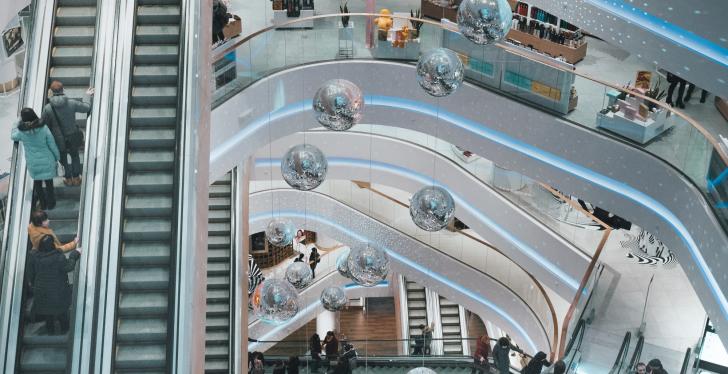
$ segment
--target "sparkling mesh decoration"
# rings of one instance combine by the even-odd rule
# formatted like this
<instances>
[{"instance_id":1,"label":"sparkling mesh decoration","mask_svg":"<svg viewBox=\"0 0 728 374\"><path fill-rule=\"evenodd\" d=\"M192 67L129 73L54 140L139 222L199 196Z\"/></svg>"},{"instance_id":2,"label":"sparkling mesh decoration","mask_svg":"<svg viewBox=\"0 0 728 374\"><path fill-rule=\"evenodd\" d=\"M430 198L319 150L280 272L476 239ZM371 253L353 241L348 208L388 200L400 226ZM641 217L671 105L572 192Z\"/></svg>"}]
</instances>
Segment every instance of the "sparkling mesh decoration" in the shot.
<instances>
[{"instance_id":1,"label":"sparkling mesh decoration","mask_svg":"<svg viewBox=\"0 0 728 374\"><path fill-rule=\"evenodd\" d=\"M266 238L271 245L281 247L291 244L295 235L295 229L292 222L288 220L279 218L275 218L269 222L265 232Z\"/></svg>"},{"instance_id":2,"label":"sparkling mesh decoration","mask_svg":"<svg viewBox=\"0 0 728 374\"><path fill-rule=\"evenodd\" d=\"M310 284L312 280L312 272L308 263L304 262L292 262L287 268L285 273L285 277L288 282L293 285L296 289L300 289L304 288Z\"/></svg>"},{"instance_id":3,"label":"sparkling mesh decoration","mask_svg":"<svg viewBox=\"0 0 728 374\"><path fill-rule=\"evenodd\" d=\"M386 278L389 270L389 258L385 250L367 244L352 249L348 257L347 264L351 279L358 284L366 287L370 287L375 285Z\"/></svg>"},{"instance_id":4,"label":"sparkling mesh decoration","mask_svg":"<svg viewBox=\"0 0 728 374\"><path fill-rule=\"evenodd\" d=\"M510 26L512 18L512 12L510 6L506 0L463 0L460 5L457 12L457 23L461 34L474 43L482 45L495 43L505 38Z\"/></svg>"},{"instance_id":5,"label":"sparkling mesh decoration","mask_svg":"<svg viewBox=\"0 0 728 374\"><path fill-rule=\"evenodd\" d=\"M320 299L321 303L326 310L334 312L337 311L342 310L346 304L348 300L345 293L344 289L340 287L327 287L321 292Z\"/></svg>"},{"instance_id":6,"label":"sparkling mesh decoration","mask_svg":"<svg viewBox=\"0 0 728 374\"><path fill-rule=\"evenodd\" d=\"M316 113L316 117L319 123L329 130L340 131L344 131L349 129L361 119L361 112L364 106L363 96L361 90L354 84L348 80L340 79L334 79L326 82L317 90L313 100L313 108Z\"/></svg>"},{"instance_id":7,"label":"sparkling mesh decoration","mask_svg":"<svg viewBox=\"0 0 728 374\"><path fill-rule=\"evenodd\" d=\"M407 374L437 374L437 372L429 368L423 367L418 367L408 371Z\"/></svg>"},{"instance_id":8,"label":"sparkling mesh decoration","mask_svg":"<svg viewBox=\"0 0 728 374\"><path fill-rule=\"evenodd\" d=\"M436 97L447 96L456 90L462 82L464 77L464 70L463 65L457 54L450 50L445 48L436 48L423 53L418 60L417 69L417 80L420 86L429 94Z\"/></svg>"},{"instance_id":9,"label":"sparkling mesh decoration","mask_svg":"<svg viewBox=\"0 0 728 374\"><path fill-rule=\"evenodd\" d=\"M251 303L253 307L253 311L257 317L266 322L278 324L288 321L298 313L299 309L299 304L297 291L291 284L284 280L280 279L267 279L257 287L252 296Z\"/></svg>"},{"instance_id":10,"label":"sparkling mesh decoration","mask_svg":"<svg viewBox=\"0 0 728 374\"><path fill-rule=\"evenodd\" d=\"M451 0L428 0L428 2L429 2L436 5L441 7L445 7L450 8L452 3Z\"/></svg>"},{"instance_id":11,"label":"sparkling mesh decoration","mask_svg":"<svg viewBox=\"0 0 728 374\"><path fill-rule=\"evenodd\" d=\"M288 150L281 161L281 169L282 175L287 184L294 188L305 191L311 190L317 187L324 181L327 171L328 164L325 156L317 147L306 144L301 144L295 146Z\"/></svg>"},{"instance_id":12,"label":"sparkling mesh decoration","mask_svg":"<svg viewBox=\"0 0 728 374\"><path fill-rule=\"evenodd\" d=\"M430 231L437 231L447 226L449 222L453 217L455 208L454 200L448 191L440 187L434 186L429 186L421 189L414 194L410 203L410 215L414 223L423 230Z\"/></svg>"},{"instance_id":13,"label":"sparkling mesh decoration","mask_svg":"<svg viewBox=\"0 0 728 374\"><path fill-rule=\"evenodd\" d=\"M337 258L336 263L336 267L339 273L343 276L349 278L351 277L348 267L348 260L350 252L350 248L345 248L342 252Z\"/></svg>"}]
</instances>

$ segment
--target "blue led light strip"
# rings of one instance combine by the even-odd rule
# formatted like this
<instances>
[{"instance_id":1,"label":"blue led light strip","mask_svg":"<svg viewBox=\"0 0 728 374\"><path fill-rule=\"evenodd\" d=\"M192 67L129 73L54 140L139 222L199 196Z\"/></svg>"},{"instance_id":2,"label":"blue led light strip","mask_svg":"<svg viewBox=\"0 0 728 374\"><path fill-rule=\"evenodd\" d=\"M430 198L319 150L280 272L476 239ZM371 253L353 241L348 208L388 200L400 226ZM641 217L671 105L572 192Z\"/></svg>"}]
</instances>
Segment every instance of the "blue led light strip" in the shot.
<instances>
[{"instance_id":1,"label":"blue led light strip","mask_svg":"<svg viewBox=\"0 0 728 374\"><path fill-rule=\"evenodd\" d=\"M669 22L632 5L627 4L620 0L583 0L601 10L609 12L621 18L625 19L655 35L663 37L682 47L686 48L720 64L724 66L728 66L728 49Z\"/></svg>"},{"instance_id":2,"label":"blue led light strip","mask_svg":"<svg viewBox=\"0 0 728 374\"><path fill-rule=\"evenodd\" d=\"M552 274L573 290L577 291L580 283L555 264L546 258L537 250L531 247L499 224L493 219L472 206L466 199L454 193L453 189L437 180L433 180L431 176L427 176L397 165L374 161L350 158L332 157L327 157L328 164L333 166L369 168L376 170L389 172L395 174L403 175L424 185L430 185L435 184L448 190L451 194L456 203L456 208L462 208L466 210L479 221L485 224L499 235L511 243L520 251L530 258L534 263ZM272 166L280 165L280 159L269 160L270 159L256 159L255 163L257 167L268 168Z\"/></svg>"},{"instance_id":3,"label":"blue led light strip","mask_svg":"<svg viewBox=\"0 0 728 374\"><path fill-rule=\"evenodd\" d=\"M417 263L399 254L387 247L382 247L388 254L393 259L432 278L441 283L465 295L479 303L486 306L492 310L514 327L526 340L532 352L537 352L538 350L536 345L524 328L506 312L493 302L479 294L445 277L440 274ZM331 227L358 242L364 243L371 242L379 242L374 238L369 238L351 230L344 226L325 217L310 212L304 212L293 210L285 210L274 212L281 217L304 219L308 221L315 221ZM271 212L259 212L250 216L249 221L268 220L271 216ZM304 311L318 304L313 304L304 309ZM272 331L263 336L272 336ZM278 330L285 326L279 326Z\"/></svg>"}]
</instances>

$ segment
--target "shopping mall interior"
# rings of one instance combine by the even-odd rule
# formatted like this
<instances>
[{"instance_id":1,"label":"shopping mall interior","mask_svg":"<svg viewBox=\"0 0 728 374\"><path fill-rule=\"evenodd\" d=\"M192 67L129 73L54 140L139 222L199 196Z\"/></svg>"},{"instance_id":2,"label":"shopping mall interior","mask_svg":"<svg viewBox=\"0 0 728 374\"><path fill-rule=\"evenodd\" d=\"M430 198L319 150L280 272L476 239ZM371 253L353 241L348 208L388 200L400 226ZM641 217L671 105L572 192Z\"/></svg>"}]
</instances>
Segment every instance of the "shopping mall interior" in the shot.
<instances>
[{"instance_id":1,"label":"shopping mall interior","mask_svg":"<svg viewBox=\"0 0 728 374\"><path fill-rule=\"evenodd\" d=\"M0 373L375 373L379 374L556 373L604 374L728 373L728 67L728 4L721 0L640 2L629 0L0 0L0 269Z\"/></svg>"}]
</instances>

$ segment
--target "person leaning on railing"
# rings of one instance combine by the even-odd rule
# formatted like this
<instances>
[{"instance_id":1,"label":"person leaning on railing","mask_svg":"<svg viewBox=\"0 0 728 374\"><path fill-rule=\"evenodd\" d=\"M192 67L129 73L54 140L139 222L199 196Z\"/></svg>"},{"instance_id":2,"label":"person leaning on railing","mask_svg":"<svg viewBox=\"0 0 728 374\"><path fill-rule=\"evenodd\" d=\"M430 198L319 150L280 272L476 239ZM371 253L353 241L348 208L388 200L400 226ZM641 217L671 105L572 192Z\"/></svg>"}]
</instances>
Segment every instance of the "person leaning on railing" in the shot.
<instances>
[{"instance_id":1,"label":"person leaning on railing","mask_svg":"<svg viewBox=\"0 0 728 374\"><path fill-rule=\"evenodd\" d=\"M509 339L506 337L500 337L493 351L493 355L494 363L499 374L510 374L510 351L513 350L520 353L523 353L521 349L511 344Z\"/></svg>"}]
</instances>

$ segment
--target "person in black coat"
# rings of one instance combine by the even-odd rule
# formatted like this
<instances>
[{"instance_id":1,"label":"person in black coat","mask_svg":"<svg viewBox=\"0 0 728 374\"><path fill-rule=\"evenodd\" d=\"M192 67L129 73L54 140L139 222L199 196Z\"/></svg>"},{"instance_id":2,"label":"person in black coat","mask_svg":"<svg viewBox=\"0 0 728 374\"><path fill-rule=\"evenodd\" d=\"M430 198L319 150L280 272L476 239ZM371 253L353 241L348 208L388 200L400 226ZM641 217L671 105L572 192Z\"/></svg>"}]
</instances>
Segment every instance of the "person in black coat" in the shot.
<instances>
[{"instance_id":1,"label":"person in black coat","mask_svg":"<svg viewBox=\"0 0 728 374\"><path fill-rule=\"evenodd\" d=\"M315 247L311 247L311 252L309 256L309 263L312 273L312 278L316 279L315 278L315 269L320 261L320 255Z\"/></svg>"},{"instance_id":2,"label":"person in black coat","mask_svg":"<svg viewBox=\"0 0 728 374\"><path fill-rule=\"evenodd\" d=\"M318 372L321 364L321 360L322 344L321 340L318 334L314 333L311 337L309 341L309 347L312 361L311 364L311 372Z\"/></svg>"},{"instance_id":3,"label":"person in black coat","mask_svg":"<svg viewBox=\"0 0 728 374\"><path fill-rule=\"evenodd\" d=\"M230 16L228 12L227 7L221 0L213 0L213 18L212 22L213 26L213 44L225 39L223 31L224 28L227 24Z\"/></svg>"},{"instance_id":4,"label":"person in black coat","mask_svg":"<svg viewBox=\"0 0 728 374\"><path fill-rule=\"evenodd\" d=\"M551 366L551 363L547 359L546 353L539 351L523 369L521 374L540 374L544 366L547 367Z\"/></svg>"},{"instance_id":5,"label":"person in black coat","mask_svg":"<svg viewBox=\"0 0 728 374\"><path fill-rule=\"evenodd\" d=\"M68 281L68 273L74 270L77 261L80 256L80 252L76 250L71 251L67 259L62 252L56 250L53 236L47 235L40 240L37 250L31 251L28 266L27 276L30 281L34 296L33 307L33 313L44 318L48 334L56 335L55 320L60 323L60 334L65 334L70 326L68 313L72 297L72 291Z\"/></svg>"}]
</instances>

